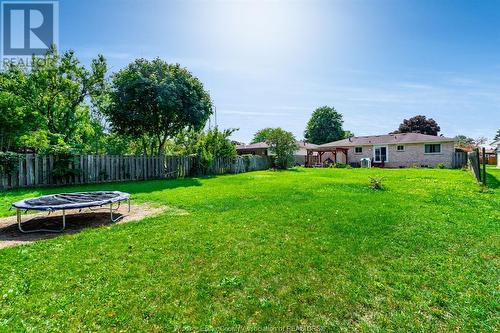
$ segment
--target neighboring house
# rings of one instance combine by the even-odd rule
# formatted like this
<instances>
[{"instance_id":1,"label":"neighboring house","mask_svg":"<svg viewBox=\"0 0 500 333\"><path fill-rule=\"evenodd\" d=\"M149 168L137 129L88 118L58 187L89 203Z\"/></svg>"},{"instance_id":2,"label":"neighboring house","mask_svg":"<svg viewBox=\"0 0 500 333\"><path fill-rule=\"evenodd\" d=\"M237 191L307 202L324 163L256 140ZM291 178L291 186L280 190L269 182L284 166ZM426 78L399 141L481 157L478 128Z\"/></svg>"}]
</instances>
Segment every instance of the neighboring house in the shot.
<instances>
[{"instance_id":1,"label":"neighboring house","mask_svg":"<svg viewBox=\"0 0 500 333\"><path fill-rule=\"evenodd\" d=\"M257 143L246 145L236 145L237 155L244 155L249 154L253 155L266 156L273 154L269 151L269 145L264 142ZM296 164L304 165L306 158L308 149L316 149L318 146L313 144L302 142L304 141L296 141L299 148L294 155Z\"/></svg>"},{"instance_id":2,"label":"neighboring house","mask_svg":"<svg viewBox=\"0 0 500 333\"><path fill-rule=\"evenodd\" d=\"M497 159L496 157L497 163L497 168L500 168L500 139L491 143L490 145L496 149L496 151Z\"/></svg>"},{"instance_id":3,"label":"neighboring house","mask_svg":"<svg viewBox=\"0 0 500 333\"><path fill-rule=\"evenodd\" d=\"M400 134L395 134L353 137L321 145L309 152L318 152L321 156L321 161L325 161L328 158L338 162L347 163L359 163L362 158L369 158L373 165L398 168L415 166L422 167L435 167L441 163L448 168L452 166L452 161L455 150L455 142L453 138L427 135L416 133L402 133Z\"/></svg>"},{"instance_id":4,"label":"neighboring house","mask_svg":"<svg viewBox=\"0 0 500 333\"><path fill-rule=\"evenodd\" d=\"M267 143L263 142L253 143L255 144L244 145L246 144L238 145L236 146L236 150L238 155L250 155L267 156L269 155L268 150L269 147Z\"/></svg>"}]
</instances>

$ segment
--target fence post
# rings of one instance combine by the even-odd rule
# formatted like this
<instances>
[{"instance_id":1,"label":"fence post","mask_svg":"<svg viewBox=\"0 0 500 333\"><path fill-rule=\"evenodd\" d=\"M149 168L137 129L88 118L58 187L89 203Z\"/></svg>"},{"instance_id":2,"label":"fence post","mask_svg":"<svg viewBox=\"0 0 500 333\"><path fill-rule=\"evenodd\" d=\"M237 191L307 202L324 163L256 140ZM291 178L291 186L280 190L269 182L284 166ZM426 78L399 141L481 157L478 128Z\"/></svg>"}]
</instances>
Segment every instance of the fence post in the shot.
<instances>
[{"instance_id":1,"label":"fence post","mask_svg":"<svg viewBox=\"0 0 500 333\"><path fill-rule=\"evenodd\" d=\"M478 181L481 181L481 174L480 161L480 157L479 148L475 148L476 153L477 157L477 161L476 159L477 165L478 177Z\"/></svg>"},{"instance_id":2,"label":"fence post","mask_svg":"<svg viewBox=\"0 0 500 333\"><path fill-rule=\"evenodd\" d=\"M483 159L482 157L483 165L483 172L482 176L483 180L483 185L486 186L487 184L486 166L486 154L485 147L482 148L482 153Z\"/></svg>"}]
</instances>

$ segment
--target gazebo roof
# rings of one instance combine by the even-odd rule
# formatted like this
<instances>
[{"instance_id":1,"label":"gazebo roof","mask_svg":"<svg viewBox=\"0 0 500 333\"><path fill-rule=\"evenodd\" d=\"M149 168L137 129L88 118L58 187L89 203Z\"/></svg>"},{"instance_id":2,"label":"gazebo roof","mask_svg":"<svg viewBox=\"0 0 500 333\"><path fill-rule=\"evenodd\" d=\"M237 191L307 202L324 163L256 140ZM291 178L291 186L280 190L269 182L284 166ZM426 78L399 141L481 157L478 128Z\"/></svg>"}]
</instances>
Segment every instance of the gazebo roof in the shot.
<instances>
[{"instance_id":1,"label":"gazebo roof","mask_svg":"<svg viewBox=\"0 0 500 333\"><path fill-rule=\"evenodd\" d=\"M347 147L338 147L318 146L316 147L308 148L307 150L306 161L306 167L309 166L313 166L317 164L320 164L321 166L322 160L322 156L326 153L332 153L336 164L337 160L337 153L339 152L344 154L347 162L347 157L349 148ZM314 158L315 153L318 153L316 154L319 161L317 162L310 162L315 159ZM316 163L316 164L312 164L312 163Z\"/></svg>"},{"instance_id":2,"label":"gazebo roof","mask_svg":"<svg viewBox=\"0 0 500 333\"><path fill-rule=\"evenodd\" d=\"M336 152L338 151L343 152L348 151L349 148L347 147L341 147L323 146L317 146L319 147L312 148L308 148L307 151L314 152Z\"/></svg>"}]
</instances>

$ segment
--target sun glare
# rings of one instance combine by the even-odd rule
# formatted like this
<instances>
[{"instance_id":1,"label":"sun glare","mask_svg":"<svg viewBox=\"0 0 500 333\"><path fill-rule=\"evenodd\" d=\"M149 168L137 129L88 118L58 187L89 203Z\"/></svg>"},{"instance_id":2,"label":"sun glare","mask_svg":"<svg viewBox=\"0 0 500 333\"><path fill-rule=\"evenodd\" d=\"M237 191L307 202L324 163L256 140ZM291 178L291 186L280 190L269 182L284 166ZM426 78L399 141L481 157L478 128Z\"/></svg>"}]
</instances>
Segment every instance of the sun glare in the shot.
<instances>
[{"instance_id":1,"label":"sun glare","mask_svg":"<svg viewBox=\"0 0 500 333\"><path fill-rule=\"evenodd\" d=\"M280 2L274 2L254 1L256 2L214 3L203 13L206 27L203 32L205 42L210 43L214 51L222 56L260 58L279 58L284 61L287 56L297 54L303 49L304 43L311 41L315 28L313 15L304 4Z\"/></svg>"}]
</instances>

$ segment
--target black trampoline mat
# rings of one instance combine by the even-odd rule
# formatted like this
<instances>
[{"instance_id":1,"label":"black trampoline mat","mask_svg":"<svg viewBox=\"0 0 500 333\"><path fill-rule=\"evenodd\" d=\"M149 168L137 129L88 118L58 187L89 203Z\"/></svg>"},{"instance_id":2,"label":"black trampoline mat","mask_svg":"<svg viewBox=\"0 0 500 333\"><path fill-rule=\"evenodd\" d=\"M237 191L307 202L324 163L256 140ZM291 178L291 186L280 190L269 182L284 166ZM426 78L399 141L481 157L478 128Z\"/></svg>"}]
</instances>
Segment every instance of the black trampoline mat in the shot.
<instances>
[{"instance_id":1,"label":"black trampoline mat","mask_svg":"<svg viewBox=\"0 0 500 333\"><path fill-rule=\"evenodd\" d=\"M30 198L16 202L12 206L19 209L36 210L51 210L74 209L100 206L130 199L130 195L127 193L116 191L98 191L96 192L64 193L59 194L47 195L35 198Z\"/></svg>"},{"instance_id":2,"label":"black trampoline mat","mask_svg":"<svg viewBox=\"0 0 500 333\"><path fill-rule=\"evenodd\" d=\"M29 199L25 200L26 203L34 207L39 206L58 206L70 204L80 204L104 201L111 199L116 198L120 196L120 194L115 192L90 192L86 193L70 193L50 195L37 198Z\"/></svg>"}]
</instances>

